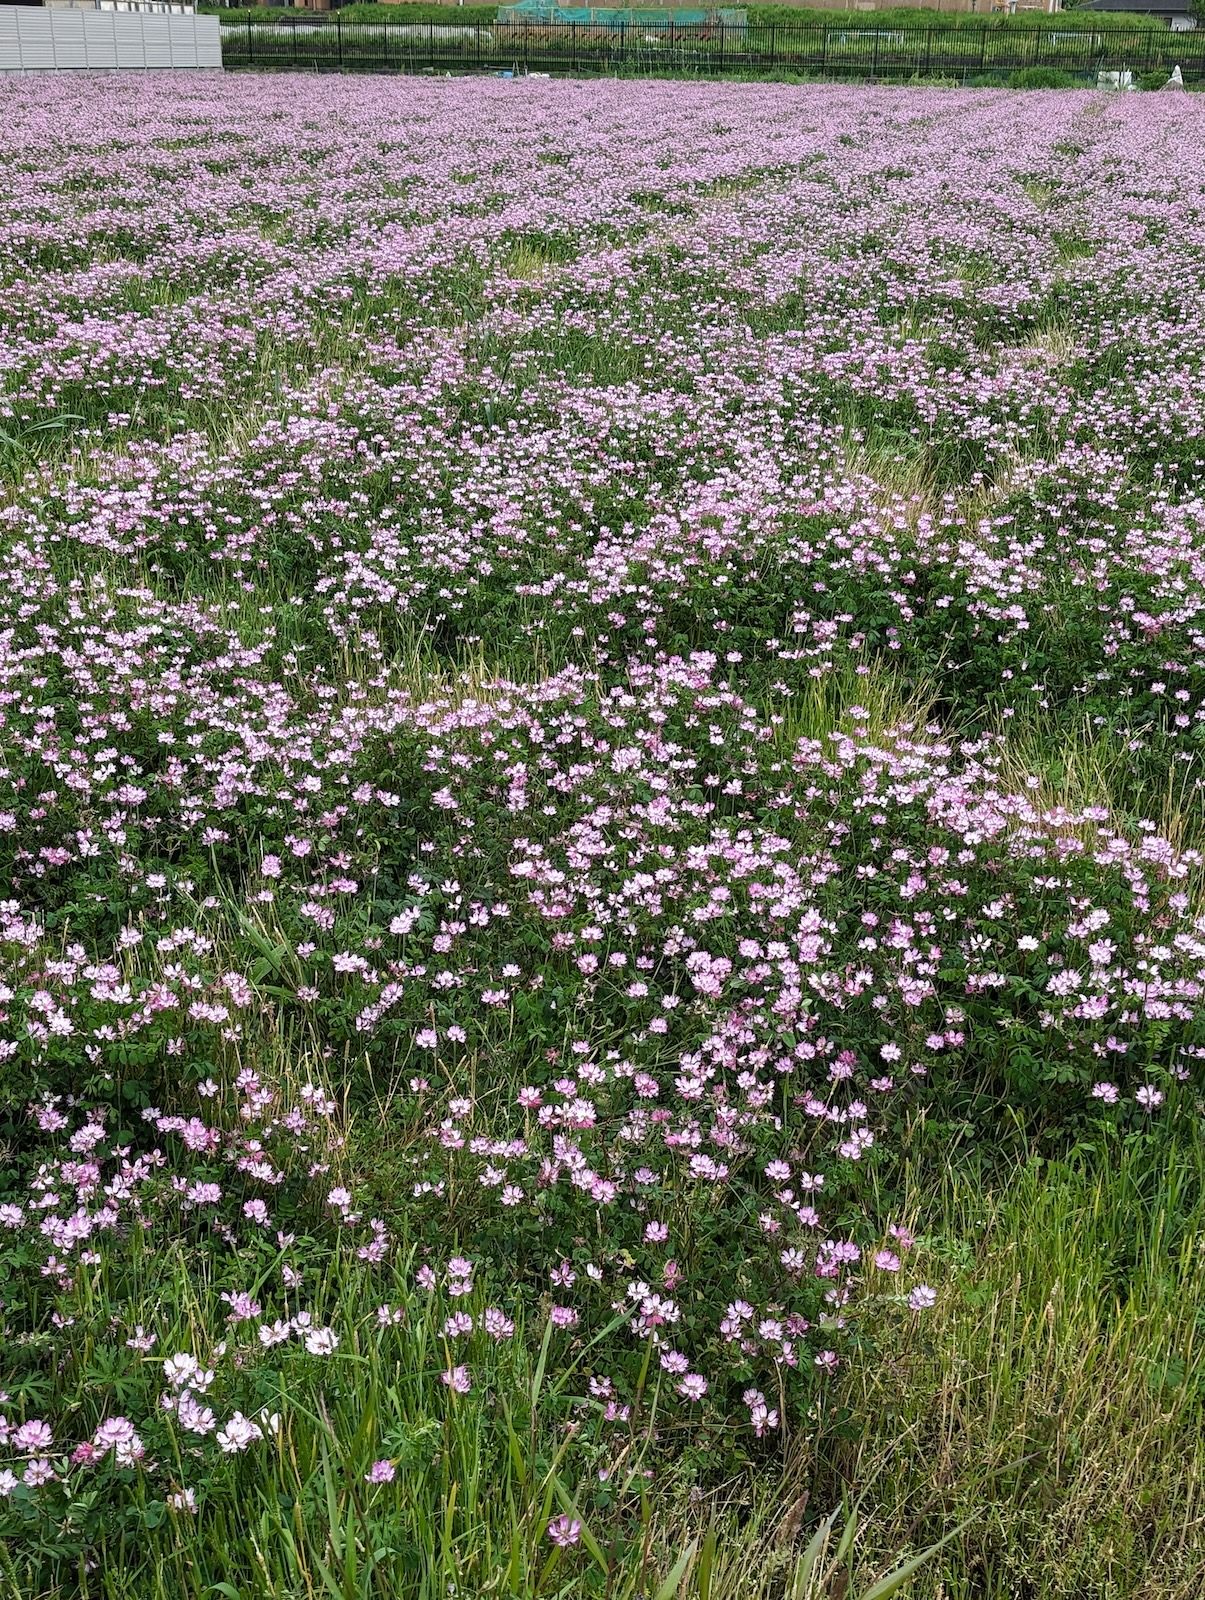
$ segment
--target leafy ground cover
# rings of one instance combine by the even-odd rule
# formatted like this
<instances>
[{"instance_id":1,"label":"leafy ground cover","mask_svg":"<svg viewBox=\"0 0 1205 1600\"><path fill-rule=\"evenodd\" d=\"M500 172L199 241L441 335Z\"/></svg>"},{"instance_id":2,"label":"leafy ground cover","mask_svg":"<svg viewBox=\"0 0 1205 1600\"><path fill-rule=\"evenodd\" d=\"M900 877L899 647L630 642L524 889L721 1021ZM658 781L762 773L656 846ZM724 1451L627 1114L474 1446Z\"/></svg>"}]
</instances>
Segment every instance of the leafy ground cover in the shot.
<instances>
[{"instance_id":1,"label":"leafy ground cover","mask_svg":"<svg viewBox=\"0 0 1205 1600\"><path fill-rule=\"evenodd\" d=\"M1205 128L1193 98L746 87L82 78L0 84L0 384L1 1047L0 1572L12 1596L885 1596L882 1575L928 1550L914 1593L1195 1597L1201 1590L1203 833Z\"/></svg>"}]
</instances>

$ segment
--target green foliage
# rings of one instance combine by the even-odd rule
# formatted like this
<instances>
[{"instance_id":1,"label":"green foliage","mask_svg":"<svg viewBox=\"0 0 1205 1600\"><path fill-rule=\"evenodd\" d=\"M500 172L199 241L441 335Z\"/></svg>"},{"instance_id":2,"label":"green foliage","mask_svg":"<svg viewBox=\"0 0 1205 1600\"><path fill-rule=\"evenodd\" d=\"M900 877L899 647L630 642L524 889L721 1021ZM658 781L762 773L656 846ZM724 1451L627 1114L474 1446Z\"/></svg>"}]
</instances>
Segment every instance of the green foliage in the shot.
<instances>
[{"instance_id":1,"label":"green foliage","mask_svg":"<svg viewBox=\"0 0 1205 1600\"><path fill-rule=\"evenodd\" d=\"M1029 13L1016 15L943 12L922 7L894 7L856 16L857 28L903 28L984 31L1162 30L1162 24L1148 14L1108 13L1078 15L1073 11L1051 16ZM434 24L443 26L488 25L496 20L500 7L482 4L450 5L429 4L419 0L402 0L397 4L380 4L364 1L343 6L338 13L344 20ZM839 12L788 6L755 6L747 8L750 24L759 27L822 27L837 31L849 24L850 18ZM251 17L258 21L289 22L302 15L309 22L314 15L285 6L223 7L210 0L201 0L197 10L227 19Z\"/></svg>"},{"instance_id":2,"label":"green foliage","mask_svg":"<svg viewBox=\"0 0 1205 1600\"><path fill-rule=\"evenodd\" d=\"M1161 29L1163 25L1145 13L1122 13L1078 14L1073 11L1051 15L1029 12L1015 14L997 13L948 12L919 6L887 7L870 12L840 12L781 6L753 6L748 9L750 23L789 25L793 22L836 28L854 23L860 28L899 28L904 27L985 31L1098 31L1116 28L1127 30Z\"/></svg>"},{"instance_id":3,"label":"green foliage","mask_svg":"<svg viewBox=\"0 0 1205 1600\"><path fill-rule=\"evenodd\" d=\"M876 1511L864 1557L885 1560L904 1535L919 1541L964 1526L910 1590L915 1600L973 1593L994 1600L1025 1593L1159 1596L1163 1600L1196 1600L1202 1571L1194 1501L1205 1467L1205 1355L1200 1307L1205 1299L1205 1258L1196 1244L1205 1221L1205 1148L1199 1128L1186 1121L1176 1146L1159 1148L1140 1136L1119 1144L1102 1129L1067 1159L1048 1163L1026 1158L1003 1182L963 1169L944 1180L927 1245L947 1258L955 1287L918 1341L880 1347L877 1359L851 1375L820 1451L836 1484L855 1484ZM916 1200L927 1209L934 1204L925 1179Z\"/></svg>"},{"instance_id":4,"label":"green foliage","mask_svg":"<svg viewBox=\"0 0 1205 1600\"><path fill-rule=\"evenodd\" d=\"M346 22L382 22L394 24L432 24L440 26L487 26L494 22L498 9L495 5L469 4L461 6L423 3L423 0L402 0L397 4L379 4L368 0L339 7L337 16ZM288 25L298 20L332 22L337 13L314 13L287 6L222 6L211 0L201 0L197 8L201 13L217 15L224 20L252 19L257 22L276 22Z\"/></svg>"},{"instance_id":5,"label":"green foliage","mask_svg":"<svg viewBox=\"0 0 1205 1600\"><path fill-rule=\"evenodd\" d=\"M1009 87L1016 89L1036 89L1043 90L1072 88L1077 86L1078 80L1070 74L1048 67L1034 66L1018 70L1011 74L1008 80Z\"/></svg>"}]
</instances>

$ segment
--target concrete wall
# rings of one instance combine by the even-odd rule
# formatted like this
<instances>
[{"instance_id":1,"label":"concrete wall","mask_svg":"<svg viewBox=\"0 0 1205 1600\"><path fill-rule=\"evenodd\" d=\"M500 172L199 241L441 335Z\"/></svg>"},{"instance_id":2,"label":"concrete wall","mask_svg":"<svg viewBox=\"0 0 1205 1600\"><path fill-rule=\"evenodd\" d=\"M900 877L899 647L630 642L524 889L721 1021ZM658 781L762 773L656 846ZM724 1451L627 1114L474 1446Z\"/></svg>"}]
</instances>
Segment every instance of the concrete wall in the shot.
<instances>
[{"instance_id":1,"label":"concrete wall","mask_svg":"<svg viewBox=\"0 0 1205 1600\"><path fill-rule=\"evenodd\" d=\"M69 69L118 70L222 68L219 21L216 17L163 13L83 10L0 5L0 71L58 70Z\"/></svg>"}]
</instances>

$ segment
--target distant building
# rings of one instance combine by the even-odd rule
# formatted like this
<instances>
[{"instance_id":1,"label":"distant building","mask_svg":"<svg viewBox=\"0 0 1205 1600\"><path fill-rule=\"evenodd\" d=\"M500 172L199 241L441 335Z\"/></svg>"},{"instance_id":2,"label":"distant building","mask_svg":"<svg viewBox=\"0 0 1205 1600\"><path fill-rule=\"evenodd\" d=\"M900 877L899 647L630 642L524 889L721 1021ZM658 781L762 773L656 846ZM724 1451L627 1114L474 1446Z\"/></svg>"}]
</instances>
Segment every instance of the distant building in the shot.
<instances>
[{"instance_id":1,"label":"distant building","mask_svg":"<svg viewBox=\"0 0 1205 1600\"><path fill-rule=\"evenodd\" d=\"M1191 31L1197 27L1197 19L1192 9L1191 0L1087 0L1079 9L1094 12L1129 13L1157 18L1175 31Z\"/></svg>"}]
</instances>

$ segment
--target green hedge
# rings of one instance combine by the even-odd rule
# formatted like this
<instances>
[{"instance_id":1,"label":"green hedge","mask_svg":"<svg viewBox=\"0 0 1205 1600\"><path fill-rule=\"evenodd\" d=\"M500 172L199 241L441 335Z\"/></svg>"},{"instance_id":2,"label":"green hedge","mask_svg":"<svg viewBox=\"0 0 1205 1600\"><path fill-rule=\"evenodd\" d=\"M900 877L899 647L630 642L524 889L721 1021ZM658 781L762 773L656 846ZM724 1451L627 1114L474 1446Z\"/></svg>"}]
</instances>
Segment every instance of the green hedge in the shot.
<instances>
[{"instance_id":1,"label":"green hedge","mask_svg":"<svg viewBox=\"0 0 1205 1600\"><path fill-rule=\"evenodd\" d=\"M1088 31L1155 29L1164 32L1163 24L1149 16L1125 13L1064 12L1054 16L1027 14L1016 16L942 13L931 9L898 7L873 13L831 11L781 6L749 6L749 22L762 25L827 25L836 29L856 21L859 27L993 29ZM400 5L358 3L342 7L341 16L348 21L394 21L448 25L488 25L496 20L498 6L466 4L462 6L413 3L406 0ZM208 0L201 0L197 10L231 18L248 16L260 21L290 20L300 13L285 7L221 7Z\"/></svg>"},{"instance_id":2,"label":"green hedge","mask_svg":"<svg viewBox=\"0 0 1205 1600\"><path fill-rule=\"evenodd\" d=\"M1009 87L1016 89L1038 89L1042 90L1075 88L1078 80L1071 74L1049 67L1036 66L1021 69L1012 73L1008 79Z\"/></svg>"},{"instance_id":3,"label":"green hedge","mask_svg":"<svg viewBox=\"0 0 1205 1600\"><path fill-rule=\"evenodd\" d=\"M973 29L1018 29L1024 31L1040 28L1058 31L1102 31L1106 29L1163 29L1164 25L1151 16L1126 13L1094 13L1078 11L1067 11L1054 15L1026 13L1015 16L947 13L920 7L895 7L874 12L825 11L783 6L753 6L748 9L749 21L766 25L791 23L826 24L836 27L856 21L859 26L922 27Z\"/></svg>"},{"instance_id":4,"label":"green hedge","mask_svg":"<svg viewBox=\"0 0 1205 1600\"><path fill-rule=\"evenodd\" d=\"M385 5L369 3L358 3L342 7L341 15L346 19L370 21L385 18L397 21L460 25L490 24L495 21L498 8L493 5L473 5L455 6L412 3L394 5Z\"/></svg>"},{"instance_id":5,"label":"green hedge","mask_svg":"<svg viewBox=\"0 0 1205 1600\"><path fill-rule=\"evenodd\" d=\"M385 21L445 25L491 25L496 19L498 6L466 4L462 6L414 3L391 4L357 3L340 7L339 15L346 21ZM231 20L249 17L258 22L289 21L299 17L310 17L314 14L284 6L227 7L215 4L210 0L199 0L197 11Z\"/></svg>"}]
</instances>

